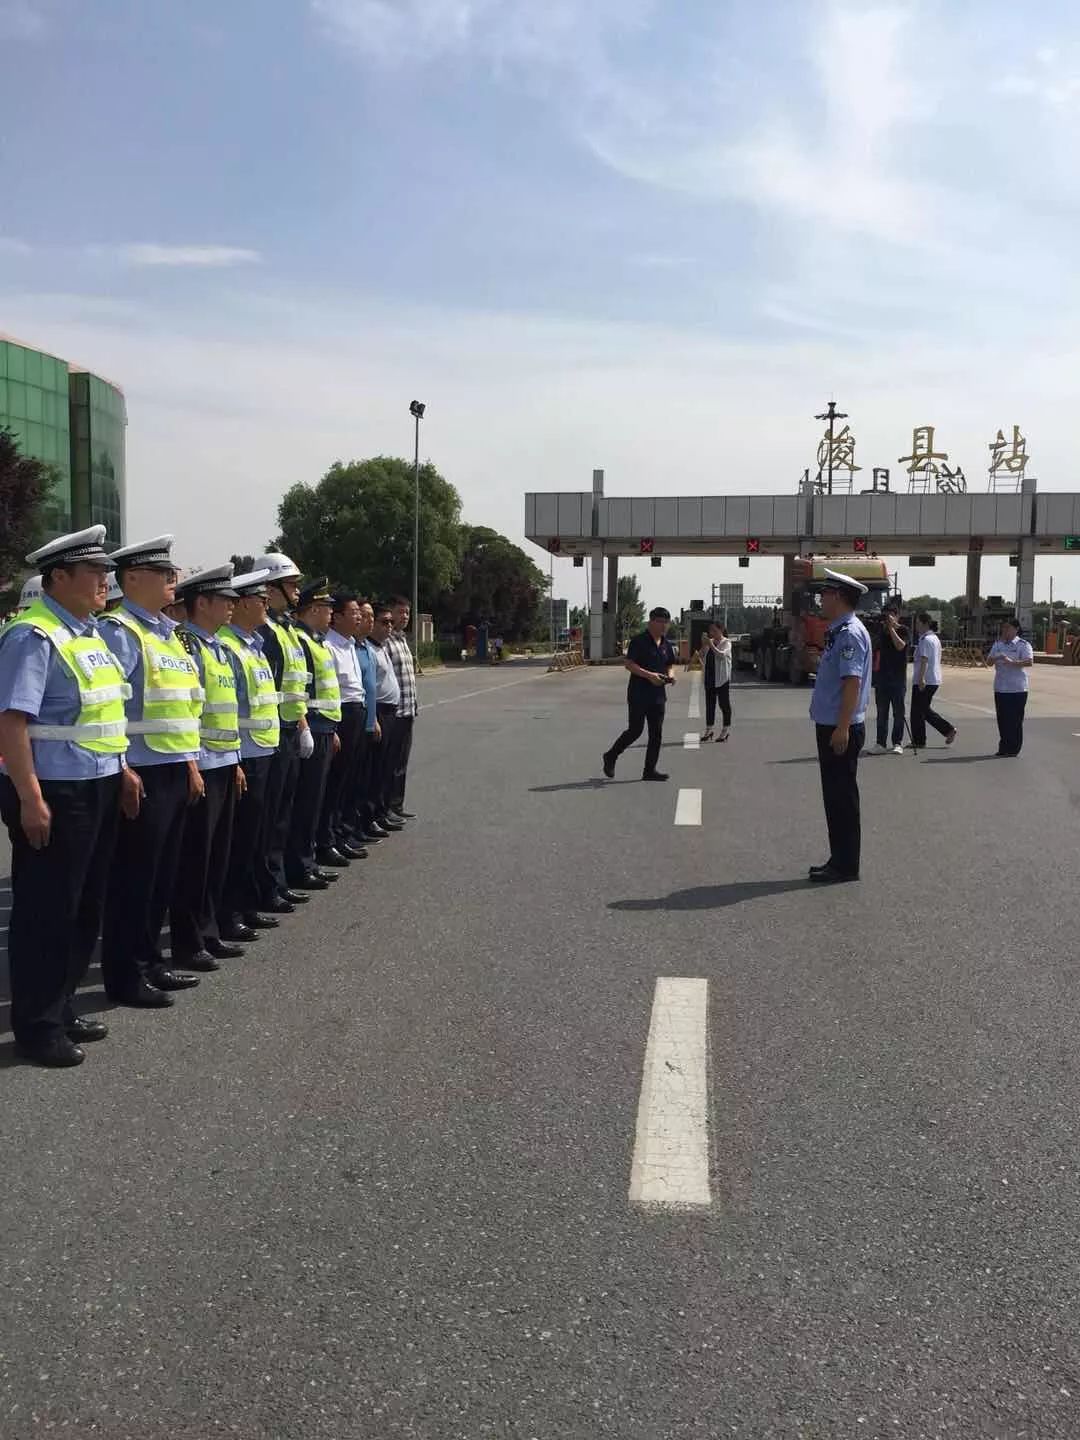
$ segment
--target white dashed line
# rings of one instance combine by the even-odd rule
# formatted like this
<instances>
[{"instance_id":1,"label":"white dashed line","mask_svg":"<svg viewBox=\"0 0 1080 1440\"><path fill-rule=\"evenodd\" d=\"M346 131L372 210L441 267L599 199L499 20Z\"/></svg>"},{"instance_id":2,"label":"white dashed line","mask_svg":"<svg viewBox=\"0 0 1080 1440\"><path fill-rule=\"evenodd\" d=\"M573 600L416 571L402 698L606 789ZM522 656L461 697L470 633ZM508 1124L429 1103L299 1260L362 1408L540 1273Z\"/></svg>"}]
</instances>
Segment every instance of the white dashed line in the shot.
<instances>
[{"instance_id":1,"label":"white dashed line","mask_svg":"<svg viewBox=\"0 0 1080 1440\"><path fill-rule=\"evenodd\" d=\"M684 734L683 743L684 748L690 750L695 750L700 748L700 734L695 730L694 732L688 732Z\"/></svg>"},{"instance_id":2,"label":"white dashed line","mask_svg":"<svg viewBox=\"0 0 1080 1440\"><path fill-rule=\"evenodd\" d=\"M700 826L702 822L702 790L698 788L685 788L679 790L674 821L675 826Z\"/></svg>"},{"instance_id":3,"label":"white dashed line","mask_svg":"<svg viewBox=\"0 0 1080 1440\"><path fill-rule=\"evenodd\" d=\"M426 708L431 708L492 693L499 690L546 678L546 671L542 674L532 675L518 680L502 683L474 691L437 700L424 701L422 691L420 696L421 704Z\"/></svg>"},{"instance_id":4,"label":"white dashed line","mask_svg":"<svg viewBox=\"0 0 1080 1440\"><path fill-rule=\"evenodd\" d=\"M957 706L978 712L988 716L996 716L996 710L987 707L971 703L953 699L951 697L945 702L947 706Z\"/></svg>"},{"instance_id":5,"label":"white dashed line","mask_svg":"<svg viewBox=\"0 0 1080 1440\"><path fill-rule=\"evenodd\" d=\"M648 1208L681 1209L710 1206L712 1200L709 1175L707 1024L708 988L705 979L659 977L656 983L644 1063L629 1189L629 1204Z\"/></svg>"},{"instance_id":6,"label":"white dashed line","mask_svg":"<svg viewBox=\"0 0 1080 1440\"><path fill-rule=\"evenodd\" d=\"M701 692L702 686L696 673L689 679L688 719L696 719L701 717Z\"/></svg>"}]
</instances>

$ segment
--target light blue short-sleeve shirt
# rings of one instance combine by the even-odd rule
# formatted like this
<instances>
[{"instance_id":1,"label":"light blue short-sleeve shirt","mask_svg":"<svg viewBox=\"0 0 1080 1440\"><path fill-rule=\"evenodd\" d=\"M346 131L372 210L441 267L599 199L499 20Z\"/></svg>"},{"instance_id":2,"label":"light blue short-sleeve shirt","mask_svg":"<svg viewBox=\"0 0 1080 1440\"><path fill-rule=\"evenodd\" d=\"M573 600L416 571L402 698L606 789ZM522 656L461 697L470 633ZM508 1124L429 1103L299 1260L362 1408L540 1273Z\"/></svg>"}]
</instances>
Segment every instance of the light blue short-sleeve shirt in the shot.
<instances>
[{"instance_id":1,"label":"light blue short-sleeve shirt","mask_svg":"<svg viewBox=\"0 0 1080 1440\"><path fill-rule=\"evenodd\" d=\"M44 725L74 725L82 707L78 684L50 639L31 625L21 624L9 628L0 635L0 711L17 711ZM123 766L120 756L95 753L67 740L31 740L34 769L40 780L90 780L117 774ZM100 633L96 619L79 620L44 593L41 601L75 637Z\"/></svg>"},{"instance_id":2,"label":"light blue short-sleeve shirt","mask_svg":"<svg viewBox=\"0 0 1080 1440\"><path fill-rule=\"evenodd\" d=\"M833 622L828 628L826 644L819 662L810 709L811 718L817 725L836 725L839 721L844 680L853 677L860 679L859 699L851 719L852 724L864 724L870 696L872 664L872 648L868 631L855 614L849 614Z\"/></svg>"},{"instance_id":3,"label":"light blue short-sleeve shirt","mask_svg":"<svg viewBox=\"0 0 1080 1440\"><path fill-rule=\"evenodd\" d=\"M1014 665L995 665L994 692L999 693L1026 693L1029 689L1029 677L1026 669L1020 668ZM995 661L1000 657L1016 662L1028 661L1033 663L1034 655L1031 645L1024 639L1017 637L1011 641L999 640L994 643L987 657L988 661Z\"/></svg>"}]
</instances>

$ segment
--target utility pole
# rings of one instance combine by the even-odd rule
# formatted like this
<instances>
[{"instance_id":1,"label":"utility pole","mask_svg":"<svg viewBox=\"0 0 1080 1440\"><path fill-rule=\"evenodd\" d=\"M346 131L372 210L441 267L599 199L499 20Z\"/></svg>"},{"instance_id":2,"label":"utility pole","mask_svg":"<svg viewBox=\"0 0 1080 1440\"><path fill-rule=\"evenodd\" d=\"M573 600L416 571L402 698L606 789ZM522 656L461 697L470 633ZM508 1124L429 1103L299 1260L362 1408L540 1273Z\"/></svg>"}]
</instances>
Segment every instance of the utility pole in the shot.
<instances>
[{"instance_id":1,"label":"utility pole","mask_svg":"<svg viewBox=\"0 0 1080 1440\"><path fill-rule=\"evenodd\" d=\"M412 630L413 634L413 663L419 669L420 619L419 614L419 543L420 521L420 482L419 475L420 423L424 416L426 407L424 403L414 400L409 407L415 422L414 481L413 592Z\"/></svg>"},{"instance_id":2,"label":"utility pole","mask_svg":"<svg viewBox=\"0 0 1080 1440\"><path fill-rule=\"evenodd\" d=\"M819 420L827 421L827 440L828 444L827 461L827 493L831 495L833 490L834 424L835 420L848 418L847 412L838 412L835 400L830 400L826 411L814 417ZM819 481L822 475L819 467Z\"/></svg>"}]
</instances>

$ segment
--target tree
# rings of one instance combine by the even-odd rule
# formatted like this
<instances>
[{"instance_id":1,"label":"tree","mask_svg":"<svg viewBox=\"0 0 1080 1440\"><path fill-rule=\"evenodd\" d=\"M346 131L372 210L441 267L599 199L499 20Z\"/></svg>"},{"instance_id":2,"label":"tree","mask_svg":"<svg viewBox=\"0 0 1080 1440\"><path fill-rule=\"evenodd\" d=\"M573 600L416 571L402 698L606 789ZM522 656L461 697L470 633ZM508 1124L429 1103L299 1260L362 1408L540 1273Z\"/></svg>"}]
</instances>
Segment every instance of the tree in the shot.
<instances>
[{"instance_id":1,"label":"tree","mask_svg":"<svg viewBox=\"0 0 1080 1440\"><path fill-rule=\"evenodd\" d=\"M616 618L616 631L618 643L623 647L631 635L638 632L645 626L645 608L641 598L639 580L635 575L619 576L617 583Z\"/></svg>"},{"instance_id":2,"label":"tree","mask_svg":"<svg viewBox=\"0 0 1080 1440\"><path fill-rule=\"evenodd\" d=\"M254 557L250 555L238 555L234 554L230 558L235 575L241 575L251 573L254 569Z\"/></svg>"},{"instance_id":3,"label":"tree","mask_svg":"<svg viewBox=\"0 0 1080 1440\"><path fill-rule=\"evenodd\" d=\"M51 466L35 458L22 455L14 433L6 427L0 427L0 582L10 586L17 576L26 570L25 554L34 548L41 537L44 504L51 488L60 477Z\"/></svg>"},{"instance_id":4,"label":"tree","mask_svg":"<svg viewBox=\"0 0 1080 1440\"><path fill-rule=\"evenodd\" d=\"M572 606L569 611L568 623L570 628L579 628L583 630L588 626L589 617L589 613L586 608L578 606Z\"/></svg>"},{"instance_id":5,"label":"tree","mask_svg":"<svg viewBox=\"0 0 1080 1440\"><path fill-rule=\"evenodd\" d=\"M464 526L462 532L460 574L455 584L440 597L436 605L437 616L443 628L460 631L467 625L486 621L493 630L510 640L529 639L539 630L547 632L547 614L541 604L547 592L548 579L525 553L504 536L485 526Z\"/></svg>"},{"instance_id":6,"label":"tree","mask_svg":"<svg viewBox=\"0 0 1080 1440\"><path fill-rule=\"evenodd\" d=\"M346 584L377 600L410 590L413 565L414 479L412 463L398 458L378 457L361 461L335 462L315 487L299 483L290 488L279 505L278 516L281 532L275 543L308 575L326 575L331 584ZM421 610L431 608L435 598L452 588L459 573L461 499L454 487L428 463L420 469L420 561L419 584Z\"/></svg>"}]
</instances>

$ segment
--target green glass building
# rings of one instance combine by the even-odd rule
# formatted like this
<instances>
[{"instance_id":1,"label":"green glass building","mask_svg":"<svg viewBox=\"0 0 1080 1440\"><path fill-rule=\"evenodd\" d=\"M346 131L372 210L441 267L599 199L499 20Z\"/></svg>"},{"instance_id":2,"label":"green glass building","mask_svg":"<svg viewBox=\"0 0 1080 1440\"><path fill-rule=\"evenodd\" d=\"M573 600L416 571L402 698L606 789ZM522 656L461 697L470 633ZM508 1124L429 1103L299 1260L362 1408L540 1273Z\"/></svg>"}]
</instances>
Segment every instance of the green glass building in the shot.
<instances>
[{"instance_id":1,"label":"green glass building","mask_svg":"<svg viewBox=\"0 0 1080 1440\"><path fill-rule=\"evenodd\" d=\"M101 523L106 525L109 546L123 545L126 533L125 431L127 422L125 397L119 387L64 360L35 349L19 341L0 335L0 426L7 426L14 434L21 451L52 466L58 475L44 506L47 537Z\"/></svg>"}]
</instances>

